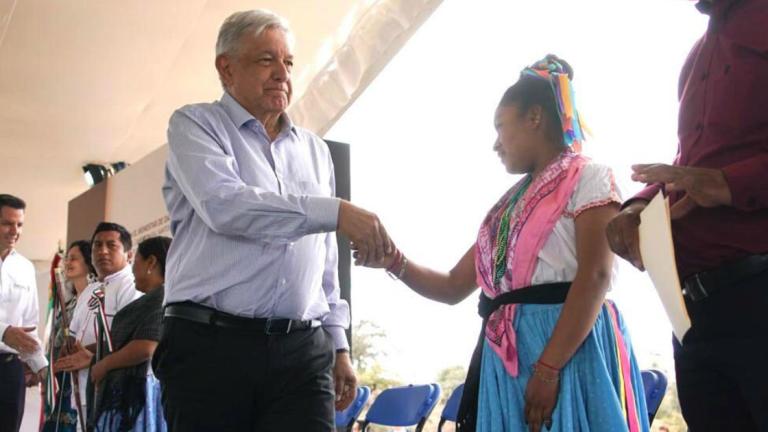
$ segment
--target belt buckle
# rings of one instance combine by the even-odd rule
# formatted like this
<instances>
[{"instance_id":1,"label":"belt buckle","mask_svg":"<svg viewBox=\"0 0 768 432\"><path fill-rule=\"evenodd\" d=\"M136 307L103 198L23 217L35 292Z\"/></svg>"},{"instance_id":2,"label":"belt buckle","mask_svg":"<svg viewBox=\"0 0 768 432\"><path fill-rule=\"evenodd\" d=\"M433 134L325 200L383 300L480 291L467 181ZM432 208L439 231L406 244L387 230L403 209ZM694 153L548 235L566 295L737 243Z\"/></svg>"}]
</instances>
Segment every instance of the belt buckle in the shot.
<instances>
[{"instance_id":1,"label":"belt buckle","mask_svg":"<svg viewBox=\"0 0 768 432\"><path fill-rule=\"evenodd\" d=\"M288 319L267 319L264 330L266 335L285 334L289 334L291 330L292 326L292 320ZM287 325L281 325L282 322L287 322Z\"/></svg>"},{"instance_id":2,"label":"belt buckle","mask_svg":"<svg viewBox=\"0 0 768 432\"><path fill-rule=\"evenodd\" d=\"M698 301L710 296L707 290L703 284L700 277L700 273L697 273L690 278L685 283L686 287L683 294L693 301Z\"/></svg>"}]
</instances>

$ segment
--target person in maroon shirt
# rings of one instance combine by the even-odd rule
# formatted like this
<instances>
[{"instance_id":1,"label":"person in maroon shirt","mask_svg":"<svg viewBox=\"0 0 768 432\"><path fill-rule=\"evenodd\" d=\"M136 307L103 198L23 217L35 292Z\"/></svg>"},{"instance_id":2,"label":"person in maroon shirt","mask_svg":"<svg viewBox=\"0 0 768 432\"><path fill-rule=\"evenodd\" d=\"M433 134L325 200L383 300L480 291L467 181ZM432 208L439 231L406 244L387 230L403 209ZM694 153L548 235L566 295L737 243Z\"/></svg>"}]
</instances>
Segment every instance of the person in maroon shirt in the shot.
<instances>
[{"instance_id":1,"label":"person in maroon shirt","mask_svg":"<svg viewBox=\"0 0 768 432\"><path fill-rule=\"evenodd\" d=\"M680 111L678 128L679 150L673 165L655 164L633 166L633 180L648 183L648 187L629 200L606 229L613 251L643 270L638 241L639 214L655 194L664 191L670 196L673 237L677 262L687 309L693 324L681 343L674 342L678 390L683 414L691 430L768 430L768 0L711 0L698 2L697 9L710 16L707 32L694 46L682 70L679 86Z\"/></svg>"}]
</instances>

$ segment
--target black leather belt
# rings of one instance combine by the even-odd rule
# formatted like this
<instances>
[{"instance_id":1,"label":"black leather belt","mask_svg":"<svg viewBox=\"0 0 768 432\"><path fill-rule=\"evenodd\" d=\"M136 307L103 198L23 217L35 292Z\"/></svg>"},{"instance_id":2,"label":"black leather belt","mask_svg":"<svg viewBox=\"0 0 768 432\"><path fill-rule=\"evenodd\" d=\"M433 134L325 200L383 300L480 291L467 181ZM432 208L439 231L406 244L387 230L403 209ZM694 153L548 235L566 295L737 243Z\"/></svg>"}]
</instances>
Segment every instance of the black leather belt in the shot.
<instances>
[{"instance_id":1,"label":"black leather belt","mask_svg":"<svg viewBox=\"0 0 768 432\"><path fill-rule=\"evenodd\" d=\"M226 313L191 302L167 304L164 310L164 317L173 317L204 324L213 325L220 327L246 329L262 332L268 335L281 334L288 334L295 331L306 330L320 325L320 321L312 320L304 320L252 318L241 317Z\"/></svg>"},{"instance_id":2,"label":"black leather belt","mask_svg":"<svg viewBox=\"0 0 768 432\"><path fill-rule=\"evenodd\" d=\"M768 270L768 254L762 255L752 255L742 259L724 265L714 270L697 273L685 279L682 284L683 294L686 298L694 302L703 300L723 288L733 286L746 279Z\"/></svg>"},{"instance_id":3,"label":"black leather belt","mask_svg":"<svg viewBox=\"0 0 768 432\"><path fill-rule=\"evenodd\" d=\"M18 356L17 354L9 353L0 353L0 363L5 363L10 362L17 358Z\"/></svg>"}]
</instances>

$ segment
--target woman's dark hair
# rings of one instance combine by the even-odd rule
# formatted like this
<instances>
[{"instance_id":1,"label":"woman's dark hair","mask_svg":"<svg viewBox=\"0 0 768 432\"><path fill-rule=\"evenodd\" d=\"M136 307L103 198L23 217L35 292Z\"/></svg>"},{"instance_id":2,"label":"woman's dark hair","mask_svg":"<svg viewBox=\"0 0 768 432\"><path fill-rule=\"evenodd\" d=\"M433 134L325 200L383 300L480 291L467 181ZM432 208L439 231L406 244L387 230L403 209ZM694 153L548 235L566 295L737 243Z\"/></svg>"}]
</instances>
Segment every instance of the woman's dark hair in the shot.
<instances>
[{"instance_id":1,"label":"woman's dark hair","mask_svg":"<svg viewBox=\"0 0 768 432\"><path fill-rule=\"evenodd\" d=\"M171 243L171 238L163 236L157 236L146 239L138 245L137 251L145 261L151 256L155 257L159 265L162 277L165 277L165 273L167 253Z\"/></svg>"},{"instance_id":2,"label":"woman's dark hair","mask_svg":"<svg viewBox=\"0 0 768 432\"><path fill-rule=\"evenodd\" d=\"M68 248L67 252L73 248L77 247L83 257L89 275L96 276L96 270L92 262L92 253L91 243L86 240L78 240L71 243Z\"/></svg>"},{"instance_id":3,"label":"woman's dark hair","mask_svg":"<svg viewBox=\"0 0 768 432\"><path fill-rule=\"evenodd\" d=\"M554 91L550 80L535 76L522 74L518 81L506 90L499 103L500 106L517 106L521 115L525 115L533 106L541 106L545 117L549 135L556 142L565 145L561 120ZM557 61L568 75L569 79L573 80L573 68L565 61L550 53L541 62Z\"/></svg>"}]
</instances>

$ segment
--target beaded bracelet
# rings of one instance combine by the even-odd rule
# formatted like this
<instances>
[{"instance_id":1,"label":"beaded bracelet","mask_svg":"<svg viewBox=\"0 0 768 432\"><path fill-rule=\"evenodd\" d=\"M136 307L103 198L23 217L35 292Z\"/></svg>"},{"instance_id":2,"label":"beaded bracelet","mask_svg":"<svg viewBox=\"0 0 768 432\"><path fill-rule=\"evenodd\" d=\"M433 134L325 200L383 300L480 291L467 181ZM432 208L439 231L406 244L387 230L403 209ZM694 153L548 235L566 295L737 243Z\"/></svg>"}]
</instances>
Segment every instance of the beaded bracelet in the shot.
<instances>
[{"instance_id":1,"label":"beaded bracelet","mask_svg":"<svg viewBox=\"0 0 768 432\"><path fill-rule=\"evenodd\" d=\"M396 250L395 258L391 266L386 269L387 274L394 280L400 280L404 275L408 260L399 250Z\"/></svg>"},{"instance_id":2,"label":"beaded bracelet","mask_svg":"<svg viewBox=\"0 0 768 432\"><path fill-rule=\"evenodd\" d=\"M408 261L407 257L403 256L403 262L401 268L397 277L397 279L402 279L405 273L408 262Z\"/></svg>"}]
</instances>

